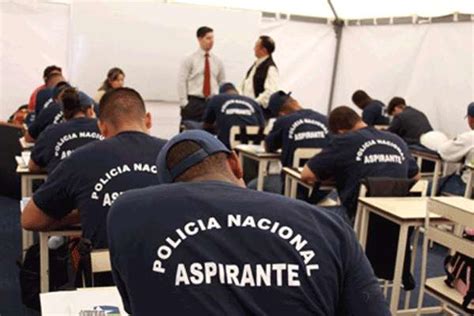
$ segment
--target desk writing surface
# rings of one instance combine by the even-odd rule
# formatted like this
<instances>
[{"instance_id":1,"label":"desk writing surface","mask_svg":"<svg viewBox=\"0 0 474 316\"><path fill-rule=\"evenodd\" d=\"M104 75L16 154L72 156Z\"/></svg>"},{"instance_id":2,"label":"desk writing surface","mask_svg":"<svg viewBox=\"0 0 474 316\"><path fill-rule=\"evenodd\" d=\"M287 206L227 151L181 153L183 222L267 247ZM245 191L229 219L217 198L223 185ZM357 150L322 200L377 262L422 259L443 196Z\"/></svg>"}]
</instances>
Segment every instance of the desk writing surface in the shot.
<instances>
[{"instance_id":1,"label":"desk writing surface","mask_svg":"<svg viewBox=\"0 0 474 316\"><path fill-rule=\"evenodd\" d=\"M80 311L90 311L99 306L113 306L118 307L120 311L120 315L127 315L123 307L123 303L116 287L97 287L95 288L90 288L80 289L73 291L61 291L45 293L40 294L41 306L43 315L79 315Z\"/></svg>"},{"instance_id":2,"label":"desk writing surface","mask_svg":"<svg viewBox=\"0 0 474 316\"><path fill-rule=\"evenodd\" d=\"M46 171L36 172L31 172L27 166L23 166L17 165L16 172L17 173L21 175L42 175L47 176L47 175Z\"/></svg>"},{"instance_id":3,"label":"desk writing surface","mask_svg":"<svg viewBox=\"0 0 474 316\"><path fill-rule=\"evenodd\" d=\"M376 209L400 220L423 220L426 216L427 204L428 198L424 197L360 197L359 202L363 204ZM430 214L430 218L442 218L438 215L434 214Z\"/></svg>"},{"instance_id":4,"label":"desk writing surface","mask_svg":"<svg viewBox=\"0 0 474 316\"><path fill-rule=\"evenodd\" d=\"M473 214L474 216L474 200L462 197L454 196L450 196L452 197L433 197L432 200L433 201L455 208L463 212ZM474 223L469 224L467 223L465 224L470 225L472 224L474 227Z\"/></svg>"},{"instance_id":5,"label":"desk writing surface","mask_svg":"<svg viewBox=\"0 0 474 316\"><path fill-rule=\"evenodd\" d=\"M420 157L429 159L442 161L442 159L438 153L433 151L426 151L415 149L409 149L412 155L414 156L418 156Z\"/></svg>"},{"instance_id":6,"label":"desk writing surface","mask_svg":"<svg viewBox=\"0 0 474 316\"><path fill-rule=\"evenodd\" d=\"M264 148L263 147L259 145L247 144L240 144L235 147L236 150L241 152L247 154L255 156L259 158L274 158L276 159L280 157L280 153L274 152L266 152Z\"/></svg>"}]
</instances>

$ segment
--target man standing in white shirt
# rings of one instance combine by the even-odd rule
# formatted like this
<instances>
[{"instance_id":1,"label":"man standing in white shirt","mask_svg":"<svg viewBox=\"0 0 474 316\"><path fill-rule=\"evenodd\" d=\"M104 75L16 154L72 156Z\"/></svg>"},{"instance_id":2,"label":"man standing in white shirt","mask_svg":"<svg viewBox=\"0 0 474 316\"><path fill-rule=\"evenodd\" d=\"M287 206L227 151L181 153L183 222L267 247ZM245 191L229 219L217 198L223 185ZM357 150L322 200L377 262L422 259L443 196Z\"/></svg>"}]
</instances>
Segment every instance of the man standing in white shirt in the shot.
<instances>
[{"instance_id":1,"label":"man standing in white shirt","mask_svg":"<svg viewBox=\"0 0 474 316\"><path fill-rule=\"evenodd\" d=\"M257 59L248 71L240 87L240 91L242 95L254 98L263 107L265 116L267 119L269 117L269 113L267 109L269 98L275 92L279 90L278 81L279 76L277 67L271 56L275 49L275 43L271 37L263 35L257 41L254 48L255 55Z\"/></svg>"},{"instance_id":2,"label":"man standing in white shirt","mask_svg":"<svg viewBox=\"0 0 474 316\"><path fill-rule=\"evenodd\" d=\"M468 124L471 130L458 135L455 138L444 143L437 149L442 159L449 162L458 162L464 159L464 164L474 164L474 102L471 102L468 106L467 115ZM457 173L440 180L440 191L462 196L465 191L468 175L466 171L461 174Z\"/></svg>"},{"instance_id":3,"label":"man standing in white shirt","mask_svg":"<svg viewBox=\"0 0 474 316\"><path fill-rule=\"evenodd\" d=\"M219 85L225 81L225 73L223 64L219 58L210 52L214 43L213 29L207 26L203 26L198 29L196 33L200 48L191 55L185 58L181 65L178 77L178 92L181 109L181 129L186 128L199 128L201 124L207 100L211 96L217 93Z\"/></svg>"}]
</instances>

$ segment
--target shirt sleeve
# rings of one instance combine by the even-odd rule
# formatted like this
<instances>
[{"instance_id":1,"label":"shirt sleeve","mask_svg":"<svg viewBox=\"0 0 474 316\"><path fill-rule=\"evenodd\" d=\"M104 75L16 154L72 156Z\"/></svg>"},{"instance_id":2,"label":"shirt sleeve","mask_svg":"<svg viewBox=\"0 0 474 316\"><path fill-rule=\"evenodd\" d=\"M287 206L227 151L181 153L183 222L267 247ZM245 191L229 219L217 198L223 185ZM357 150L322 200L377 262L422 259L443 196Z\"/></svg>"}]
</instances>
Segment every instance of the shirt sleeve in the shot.
<instances>
[{"instance_id":1,"label":"shirt sleeve","mask_svg":"<svg viewBox=\"0 0 474 316\"><path fill-rule=\"evenodd\" d=\"M362 113L362 120L369 126L373 126L376 118L376 113L371 109L364 109Z\"/></svg>"},{"instance_id":2,"label":"shirt sleeve","mask_svg":"<svg viewBox=\"0 0 474 316\"><path fill-rule=\"evenodd\" d=\"M395 117L394 117L388 128L388 131L395 134L400 135L401 121L399 117L397 116Z\"/></svg>"},{"instance_id":3,"label":"shirt sleeve","mask_svg":"<svg viewBox=\"0 0 474 316\"><path fill-rule=\"evenodd\" d=\"M180 67L178 75L178 90L179 102L181 106L185 106L188 102L188 89L187 82L189 75L191 71L191 58L189 57L184 60L183 61Z\"/></svg>"},{"instance_id":4,"label":"shirt sleeve","mask_svg":"<svg viewBox=\"0 0 474 316\"><path fill-rule=\"evenodd\" d=\"M72 188L74 180L78 177L73 174L73 170L77 170L78 167L71 164L72 159L68 158L60 163L48 177L46 182L35 192L33 199L36 205L47 215L58 220L64 217L76 208L76 204L74 195L74 191Z\"/></svg>"},{"instance_id":5,"label":"shirt sleeve","mask_svg":"<svg viewBox=\"0 0 474 316\"><path fill-rule=\"evenodd\" d=\"M283 127L281 122L282 121L277 119L272 129L265 139L265 145L267 150L271 152L273 152L281 148L282 146L283 131Z\"/></svg>"},{"instance_id":6,"label":"shirt sleeve","mask_svg":"<svg viewBox=\"0 0 474 316\"><path fill-rule=\"evenodd\" d=\"M344 224L345 228L345 242L343 252L346 254L344 264L344 279L341 299L339 306L341 310L339 314L350 315L383 315L391 315L386 301L383 296L378 282L375 276L372 268L361 246L357 240L353 231L348 225Z\"/></svg>"},{"instance_id":7,"label":"shirt sleeve","mask_svg":"<svg viewBox=\"0 0 474 316\"><path fill-rule=\"evenodd\" d=\"M319 180L326 180L332 178L335 174L336 168L337 154L337 150L330 144L319 153L309 160L307 163L308 168L316 175Z\"/></svg>"},{"instance_id":8,"label":"shirt sleeve","mask_svg":"<svg viewBox=\"0 0 474 316\"><path fill-rule=\"evenodd\" d=\"M41 113L40 114L40 115L40 116L36 117L36 118L30 126L29 125L28 131L29 135L34 139L36 140L41 132L42 129L41 118L40 119Z\"/></svg>"},{"instance_id":9,"label":"shirt sleeve","mask_svg":"<svg viewBox=\"0 0 474 316\"><path fill-rule=\"evenodd\" d=\"M211 98L211 99L206 107L203 117L204 124L205 123L210 124L214 124L214 123L216 120L215 108L216 106L216 101L215 97Z\"/></svg>"},{"instance_id":10,"label":"shirt sleeve","mask_svg":"<svg viewBox=\"0 0 474 316\"><path fill-rule=\"evenodd\" d=\"M44 169L52 158L53 148L54 145L49 143L50 139L48 130L45 130L39 137L34 146L31 154L31 158L35 164Z\"/></svg>"},{"instance_id":11,"label":"shirt sleeve","mask_svg":"<svg viewBox=\"0 0 474 316\"><path fill-rule=\"evenodd\" d=\"M110 250L111 254L110 255L111 259L112 273L115 284L116 285L122 300L123 305L125 310L128 314L132 314L132 313L129 296L124 282L123 281L121 277L120 272L118 267L119 263L116 262L115 255L113 255L113 252L111 248Z\"/></svg>"},{"instance_id":12,"label":"shirt sleeve","mask_svg":"<svg viewBox=\"0 0 474 316\"><path fill-rule=\"evenodd\" d=\"M459 135L455 138L444 143L438 148L438 152L444 161L445 160L451 162L458 162L462 160L471 150L474 150L474 131L470 131Z\"/></svg>"},{"instance_id":13,"label":"shirt sleeve","mask_svg":"<svg viewBox=\"0 0 474 316\"><path fill-rule=\"evenodd\" d=\"M217 59L218 66L219 71L217 77L217 81L219 85L219 86L225 82L225 77L226 79L225 73L225 69L223 64L221 60L219 59Z\"/></svg>"},{"instance_id":14,"label":"shirt sleeve","mask_svg":"<svg viewBox=\"0 0 474 316\"><path fill-rule=\"evenodd\" d=\"M273 66L272 66L268 68L266 79L264 85L264 90L256 99L256 101L262 105L265 109L268 105L269 99L272 94L278 90L279 74L277 68Z\"/></svg>"}]
</instances>

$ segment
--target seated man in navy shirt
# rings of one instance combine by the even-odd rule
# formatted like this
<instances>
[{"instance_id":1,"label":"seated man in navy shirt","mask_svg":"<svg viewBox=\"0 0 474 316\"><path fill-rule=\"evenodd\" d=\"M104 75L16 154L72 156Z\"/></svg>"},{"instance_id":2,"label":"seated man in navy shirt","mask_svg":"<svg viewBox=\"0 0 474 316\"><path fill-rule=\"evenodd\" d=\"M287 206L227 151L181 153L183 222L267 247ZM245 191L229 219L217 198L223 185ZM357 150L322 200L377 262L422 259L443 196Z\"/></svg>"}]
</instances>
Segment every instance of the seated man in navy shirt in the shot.
<instances>
[{"instance_id":1,"label":"seated man in navy shirt","mask_svg":"<svg viewBox=\"0 0 474 316\"><path fill-rule=\"evenodd\" d=\"M317 181L322 181L335 178L337 188L342 204L346 209L349 218L354 218L357 205L360 183L363 178L370 177L413 178L418 176L418 167L411 155L405 142L395 134L378 130L367 125L355 111L345 106L340 106L333 110L329 117L329 129L334 135L330 144L306 164L302 172L302 180L311 184Z\"/></svg>"},{"instance_id":2,"label":"seated man in navy shirt","mask_svg":"<svg viewBox=\"0 0 474 316\"><path fill-rule=\"evenodd\" d=\"M327 117L320 113L310 109L303 109L297 100L291 97L291 93L286 93L283 91L278 91L271 95L269 102L268 109L272 117L277 117L277 118L269 134L265 139L265 146L267 151L274 152L281 148L281 162L283 167L293 167L294 152L299 148L323 148L329 143L329 130L327 126ZM283 185L281 176L277 175L275 176L267 176L264 187L269 191L281 194Z\"/></svg>"},{"instance_id":3,"label":"seated man in navy shirt","mask_svg":"<svg viewBox=\"0 0 474 316\"><path fill-rule=\"evenodd\" d=\"M73 88L67 88L62 95L61 101L66 122L55 125L50 125L40 136L36 142L32 151L29 166L30 171L39 171L44 169L50 174L60 162L66 158L76 149L90 142L103 139L98 126L93 107L93 100L86 95Z\"/></svg>"},{"instance_id":4,"label":"seated man in navy shirt","mask_svg":"<svg viewBox=\"0 0 474 316\"><path fill-rule=\"evenodd\" d=\"M239 95L234 85L230 83L226 83L220 86L219 94L211 98L207 105L205 113L203 118L205 130L211 131L215 128L218 139L222 141L230 149L230 131L233 126L258 126L264 128L265 122L262 109L259 104L254 100L248 97Z\"/></svg>"},{"instance_id":5,"label":"seated man in navy shirt","mask_svg":"<svg viewBox=\"0 0 474 316\"><path fill-rule=\"evenodd\" d=\"M49 125L61 123L64 119L64 118L61 106L61 96L65 89L71 87L68 82L64 81L60 81L52 90L52 98L35 118L33 122L29 127L25 135L25 141L33 143L38 139L40 135Z\"/></svg>"},{"instance_id":6,"label":"seated man in navy shirt","mask_svg":"<svg viewBox=\"0 0 474 316\"><path fill-rule=\"evenodd\" d=\"M373 100L365 91L361 90L357 90L352 96L352 100L355 105L362 110L362 119L368 126L383 125L389 125L389 118L385 114L385 106L382 102L377 100Z\"/></svg>"},{"instance_id":7,"label":"seated man in navy shirt","mask_svg":"<svg viewBox=\"0 0 474 316\"><path fill-rule=\"evenodd\" d=\"M83 236L91 241L94 249L107 248L106 227L106 219L108 211L114 200L124 192L131 189L146 187L157 183L157 169L155 165L156 158L165 141L148 135L147 131L151 126L151 116L146 111L144 102L141 97L135 90L128 88L120 88L109 92L101 99L100 106L99 126L105 140L88 144L74 151L68 158L64 159L48 177L47 181L38 189L22 214L22 225L24 229L38 231L47 231L63 225L78 222L77 214L72 210L78 210L82 226ZM131 218L137 214L130 214Z\"/></svg>"},{"instance_id":8,"label":"seated man in navy shirt","mask_svg":"<svg viewBox=\"0 0 474 316\"><path fill-rule=\"evenodd\" d=\"M162 314L180 315L390 315L388 308L372 270L351 228L338 218L306 203L274 194L245 189L238 157L220 141L205 131L192 130L183 132L168 142L158 156L157 162L160 185L128 192L121 196L111 208L108 218L108 232L112 269L126 311L134 315L151 315L159 309Z\"/></svg>"},{"instance_id":9,"label":"seated man in navy shirt","mask_svg":"<svg viewBox=\"0 0 474 316\"><path fill-rule=\"evenodd\" d=\"M424 134L433 130L433 129L428 119L424 113L410 106L406 106L406 101L400 97L393 97L389 103L387 113L393 117L389 127L388 131L396 134L406 141L408 145L420 145L420 137Z\"/></svg>"}]
</instances>

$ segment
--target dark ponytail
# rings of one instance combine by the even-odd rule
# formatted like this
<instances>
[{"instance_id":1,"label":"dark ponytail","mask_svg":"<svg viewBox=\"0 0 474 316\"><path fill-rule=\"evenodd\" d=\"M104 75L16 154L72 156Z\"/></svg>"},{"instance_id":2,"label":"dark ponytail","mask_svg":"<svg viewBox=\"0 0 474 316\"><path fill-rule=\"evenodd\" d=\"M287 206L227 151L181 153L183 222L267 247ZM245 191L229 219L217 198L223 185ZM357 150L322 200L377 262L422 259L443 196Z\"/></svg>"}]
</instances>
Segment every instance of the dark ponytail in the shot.
<instances>
[{"instance_id":1,"label":"dark ponytail","mask_svg":"<svg viewBox=\"0 0 474 316\"><path fill-rule=\"evenodd\" d=\"M63 93L61 98L63 111L65 120L71 120L77 113L81 112L86 113L88 106L81 105L79 93L77 89L71 87L65 89Z\"/></svg>"}]
</instances>

